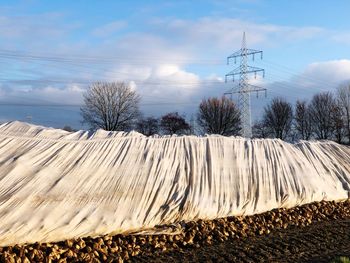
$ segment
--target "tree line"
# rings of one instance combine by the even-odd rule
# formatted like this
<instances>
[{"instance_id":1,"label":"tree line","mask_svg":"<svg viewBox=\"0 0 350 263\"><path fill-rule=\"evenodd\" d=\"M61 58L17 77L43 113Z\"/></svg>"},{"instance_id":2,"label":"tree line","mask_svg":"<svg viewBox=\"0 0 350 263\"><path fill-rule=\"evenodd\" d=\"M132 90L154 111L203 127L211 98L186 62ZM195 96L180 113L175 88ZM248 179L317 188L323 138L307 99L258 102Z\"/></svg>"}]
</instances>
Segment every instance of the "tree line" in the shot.
<instances>
[{"instance_id":1,"label":"tree line","mask_svg":"<svg viewBox=\"0 0 350 263\"><path fill-rule=\"evenodd\" d=\"M329 92L320 92L315 94L310 101L304 100L297 100L294 106L281 97L275 97L264 109L263 117L253 125L253 134L259 138L277 138L290 141L315 139L320 140L333 140L339 143L350 143L350 85L338 88L335 93Z\"/></svg>"},{"instance_id":2,"label":"tree line","mask_svg":"<svg viewBox=\"0 0 350 263\"><path fill-rule=\"evenodd\" d=\"M240 135L241 127L240 112L238 107L233 101L226 97L203 99L199 105L196 117L196 126L187 122L185 117L177 112L169 112L159 118L153 117L144 117L139 109L140 96L125 83L121 82L106 83L98 82L90 86L83 96L84 102L81 111L83 122L87 124L93 129L100 128L110 131L127 131L133 129L147 136L155 134L205 134L216 134L228 136L235 135ZM323 92L315 94L310 101L304 100L299 100L293 105L282 97L275 97L263 110L262 118L253 124L253 138L277 138L290 141L316 139L334 140L340 143L350 143L350 85L339 88L335 94L328 92Z\"/></svg>"}]
</instances>

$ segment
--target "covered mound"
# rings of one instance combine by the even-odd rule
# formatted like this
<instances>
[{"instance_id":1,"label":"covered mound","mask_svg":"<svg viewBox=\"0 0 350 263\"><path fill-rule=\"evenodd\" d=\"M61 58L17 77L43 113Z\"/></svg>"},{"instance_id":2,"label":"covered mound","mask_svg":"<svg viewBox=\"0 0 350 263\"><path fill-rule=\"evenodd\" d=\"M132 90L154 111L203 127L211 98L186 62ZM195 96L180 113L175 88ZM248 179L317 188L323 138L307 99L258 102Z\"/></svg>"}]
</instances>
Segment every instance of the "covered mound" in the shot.
<instances>
[{"instance_id":1,"label":"covered mound","mask_svg":"<svg viewBox=\"0 0 350 263\"><path fill-rule=\"evenodd\" d=\"M153 226L191 220L255 214L282 207L287 208L315 201L328 200L342 200L348 198L350 186L350 148L331 142L302 142L298 144L290 144L280 140L264 139L247 140L243 138L215 136L147 137L137 133L125 133L98 131L92 134L82 131L73 133L16 122L0 125L0 246L29 242L48 242L80 237L143 231L151 234Z\"/></svg>"}]
</instances>

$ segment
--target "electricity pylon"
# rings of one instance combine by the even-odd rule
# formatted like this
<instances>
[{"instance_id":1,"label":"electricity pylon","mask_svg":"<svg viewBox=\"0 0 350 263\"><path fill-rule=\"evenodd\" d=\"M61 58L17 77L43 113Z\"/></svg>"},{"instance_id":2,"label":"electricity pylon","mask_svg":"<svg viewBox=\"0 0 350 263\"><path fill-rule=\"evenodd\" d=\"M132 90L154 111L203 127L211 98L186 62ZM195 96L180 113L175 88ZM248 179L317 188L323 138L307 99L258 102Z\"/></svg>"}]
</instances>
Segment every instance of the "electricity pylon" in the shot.
<instances>
[{"instance_id":1,"label":"electricity pylon","mask_svg":"<svg viewBox=\"0 0 350 263\"><path fill-rule=\"evenodd\" d=\"M266 95L266 89L256 86L248 84L248 74L254 73L256 78L257 73L262 72L264 78L265 74L265 70L257 67L252 67L247 64L248 56L252 54L253 62L256 54L260 54L261 60L263 57L263 52L258 50L247 49L246 45L246 41L245 32L243 34L242 46L241 49L235 52L227 58L227 63L228 65L233 58L235 65L237 61L237 58L241 58L240 62L240 66L225 75L225 82L227 82L228 77L232 76L232 80L234 81L236 75L240 75L238 88L232 88L230 92L225 93L224 95L231 94L231 99L233 94L237 93L239 97L239 105L241 112L242 136L248 138L252 138L251 117L250 93L255 92L265 91L265 97Z\"/></svg>"}]
</instances>

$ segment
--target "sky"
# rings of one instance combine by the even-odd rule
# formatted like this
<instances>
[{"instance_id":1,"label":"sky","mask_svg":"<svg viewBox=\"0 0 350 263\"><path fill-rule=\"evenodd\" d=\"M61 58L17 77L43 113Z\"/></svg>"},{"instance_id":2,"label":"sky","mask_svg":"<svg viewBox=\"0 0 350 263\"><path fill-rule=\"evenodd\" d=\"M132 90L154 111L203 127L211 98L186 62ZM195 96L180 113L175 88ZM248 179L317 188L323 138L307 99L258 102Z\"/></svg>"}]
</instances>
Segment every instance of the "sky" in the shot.
<instances>
[{"instance_id":1,"label":"sky","mask_svg":"<svg viewBox=\"0 0 350 263\"><path fill-rule=\"evenodd\" d=\"M58 1L30 0L14 1L0 0L0 121L7 121L16 119L56 127L66 124L81 128L79 108L82 102L82 95L89 85L96 81L125 81L142 96L141 109L144 115L156 117L171 111L177 111L189 118L195 116L200 101L204 98L220 96L236 87L238 82L224 81L225 75L240 64L226 64L226 58L241 47L242 35L246 32L248 48L263 50L263 60L249 58L249 65L265 69L265 76L251 76L250 83L267 89L267 94L252 94L252 113L254 121L259 119L265 105L275 96L282 96L293 103L298 99L310 99L314 93L322 91L335 91L337 87L350 83L350 23L348 17L350 1L304 0L246 0L162 1L62 0Z\"/></svg>"}]
</instances>

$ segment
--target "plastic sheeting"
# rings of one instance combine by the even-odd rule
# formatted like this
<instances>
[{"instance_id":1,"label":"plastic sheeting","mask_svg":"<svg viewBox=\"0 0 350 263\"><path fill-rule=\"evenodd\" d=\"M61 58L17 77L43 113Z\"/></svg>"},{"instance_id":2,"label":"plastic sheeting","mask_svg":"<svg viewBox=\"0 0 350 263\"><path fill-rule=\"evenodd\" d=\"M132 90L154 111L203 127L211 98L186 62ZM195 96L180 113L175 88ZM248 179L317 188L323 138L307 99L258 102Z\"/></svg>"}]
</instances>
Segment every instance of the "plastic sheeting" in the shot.
<instances>
[{"instance_id":1,"label":"plastic sheeting","mask_svg":"<svg viewBox=\"0 0 350 263\"><path fill-rule=\"evenodd\" d=\"M107 132L100 130L92 134L82 131L71 133L62 130L41 127L18 122L13 122L0 125L0 246L29 242L46 242L78 237L121 233L152 228L156 225L174 223L183 220L210 219L235 215L254 214L281 207L291 207L315 201L326 200L340 200L348 198L350 186L350 148L331 142L303 142L296 144L291 144L275 139L246 139L238 137L208 136L204 137L188 136L158 137L146 137L138 133Z\"/></svg>"}]
</instances>

